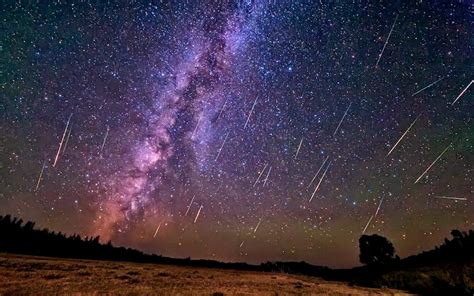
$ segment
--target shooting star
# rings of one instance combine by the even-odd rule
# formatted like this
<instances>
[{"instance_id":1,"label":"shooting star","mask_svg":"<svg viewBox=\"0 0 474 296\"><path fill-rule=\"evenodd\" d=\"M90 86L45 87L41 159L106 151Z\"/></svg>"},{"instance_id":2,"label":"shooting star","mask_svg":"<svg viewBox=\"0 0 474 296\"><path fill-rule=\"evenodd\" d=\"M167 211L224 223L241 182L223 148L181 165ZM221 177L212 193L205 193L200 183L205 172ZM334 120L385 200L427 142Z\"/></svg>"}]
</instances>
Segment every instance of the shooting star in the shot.
<instances>
[{"instance_id":1,"label":"shooting star","mask_svg":"<svg viewBox=\"0 0 474 296\"><path fill-rule=\"evenodd\" d=\"M366 231L374 216L371 216L368 221L362 232L363 235Z\"/></svg>"},{"instance_id":2,"label":"shooting star","mask_svg":"<svg viewBox=\"0 0 474 296\"><path fill-rule=\"evenodd\" d=\"M186 217L191 207L195 197L195 196L194 194L190 203L187 208L187 210L185 214Z\"/></svg>"},{"instance_id":3,"label":"shooting star","mask_svg":"<svg viewBox=\"0 0 474 296\"><path fill-rule=\"evenodd\" d=\"M414 96L423 91L433 86L439 82L443 79L444 79L444 76L440 78L434 82L428 85L412 94L412 96Z\"/></svg>"},{"instance_id":4,"label":"shooting star","mask_svg":"<svg viewBox=\"0 0 474 296\"><path fill-rule=\"evenodd\" d=\"M65 139L67 130L68 130L68 126L69 126L72 115L72 112L68 119L65 129L63 133L63 135L59 145L58 149L53 165L54 168L57 163L61 150L62 147Z\"/></svg>"},{"instance_id":5,"label":"shooting star","mask_svg":"<svg viewBox=\"0 0 474 296\"><path fill-rule=\"evenodd\" d=\"M37 191L40 185L40 183L42 179L43 173L46 165L46 161L44 161L42 167L41 171L38 178L35 190L35 192Z\"/></svg>"},{"instance_id":6,"label":"shooting star","mask_svg":"<svg viewBox=\"0 0 474 296\"><path fill-rule=\"evenodd\" d=\"M435 198L444 199L454 200L459 201L467 201L467 198L459 197L442 196L441 196L435 196Z\"/></svg>"},{"instance_id":7,"label":"shooting star","mask_svg":"<svg viewBox=\"0 0 474 296\"><path fill-rule=\"evenodd\" d=\"M264 181L263 187L265 187L266 183L268 180L272 167L270 165L270 167L267 173L266 177Z\"/></svg>"},{"instance_id":8,"label":"shooting star","mask_svg":"<svg viewBox=\"0 0 474 296\"><path fill-rule=\"evenodd\" d=\"M330 161L324 172L322 176L313 193L309 201L310 202L311 202L314 196L318 190L328 170L331 164L331 163Z\"/></svg>"},{"instance_id":9,"label":"shooting star","mask_svg":"<svg viewBox=\"0 0 474 296\"><path fill-rule=\"evenodd\" d=\"M106 131L101 147L100 152L101 154L103 150L108 136L110 128L109 127L108 125Z\"/></svg>"},{"instance_id":10,"label":"shooting star","mask_svg":"<svg viewBox=\"0 0 474 296\"><path fill-rule=\"evenodd\" d=\"M352 103L350 103L345 112L338 125L335 131L334 130L333 136L335 136L343 121L347 114Z\"/></svg>"},{"instance_id":11,"label":"shooting star","mask_svg":"<svg viewBox=\"0 0 474 296\"><path fill-rule=\"evenodd\" d=\"M301 148L304 137L302 137L298 146L296 153L294 157L296 159L298 155Z\"/></svg>"},{"instance_id":12,"label":"shooting star","mask_svg":"<svg viewBox=\"0 0 474 296\"><path fill-rule=\"evenodd\" d=\"M329 158L329 157L328 155L326 159L325 159L320 167L307 187L308 188L310 187L315 180L316 178L319 174L319 173L322 169L324 165Z\"/></svg>"},{"instance_id":13,"label":"shooting star","mask_svg":"<svg viewBox=\"0 0 474 296\"><path fill-rule=\"evenodd\" d=\"M67 135L66 140L64 144L64 146L62 152L64 154L68 144L72 129L72 123L69 129L69 131Z\"/></svg>"},{"instance_id":14,"label":"shooting star","mask_svg":"<svg viewBox=\"0 0 474 296\"><path fill-rule=\"evenodd\" d=\"M269 164L265 164L264 168L263 169L260 173L258 177L253 186L254 188L256 185L259 181L263 173L268 165Z\"/></svg>"},{"instance_id":15,"label":"shooting star","mask_svg":"<svg viewBox=\"0 0 474 296\"><path fill-rule=\"evenodd\" d=\"M386 46L388 43L393 30L398 18L398 13L397 15L394 22L393 23L390 31L382 49L378 57L375 67L377 68L380 60L386 47Z\"/></svg>"},{"instance_id":16,"label":"shooting star","mask_svg":"<svg viewBox=\"0 0 474 296\"><path fill-rule=\"evenodd\" d=\"M418 183L418 182L431 168L443 155L451 146L451 144L449 144L443 151L430 165L418 178L415 182L414 184Z\"/></svg>"},{"instance_id":17,"label":"shooting star","mask_svg":"<svg viewBox=\"0 0 474 296\"><path fill-rule=\"evenodd\" d=\"M203 205L201 205L199 209L195 218L194 222L195 224L197 220L203 207Z\"/></svg>"},{"instance_id":18,"label":"shooting star","mask_svg":"<svg viewBox=\"0 0 474 296\"><path fill-rule=\"evenodd\" d=\"M224 146L226 142L228 136L230 132L229 131L226 135L224 140L218 151L218 153L216 157L215 161L217 161Z\"/></svg>"},{"instance_id":19,"label":"shooting star","mask_svg":"<svg viewBox=\"0 0 474 296\"><path fill-rule=\"evenodd\" d=\"M413 126L421 115L421 113L419 116L415 118L415 119L410 125L407 130L406 130L398 140L392 147L390 151L388 152L386 156L389 156L394 150L405 136Z\"/></svg>"},{"instance_id":20,"label":"shooting star","mask_svg":"<svg viewBox=\"0 0 474 296\"><path fill-rule=\"evenodd\" d=\"M471 80L471 81L463 90L458 96L451 104L452 105L454 105L459 99L467 90L472 84L474 81L474 80Z\"/></svg>"},{"instance_id":21,"label":"shooting star","mask_svg":"<svg viewBox=\"0 0 474 296\"><path fill-rule=\"evenodd\" d=\"M216 121L219 120L220 117L223 112L227 102L227 100L226 100L223 105L216 120Z\"/></svg>"},{"instance_id":22,"label":"shooting star","mask_svg":"<svg viewBox=\"0 0 474 296\"><path fill-rule=\"evenodd\" d=\"M153 238L155 238L160 228L162 223L160 221L160 223L156 229L155 234L154 232Z\"/></svg>"},{"instance_id":23,"label":"shooting star","mask_svg":"<svg viewBox=\"0 0 474 296\"><path fill-rule=\"evenodd\" d=\"M261 223L262 219L260 218L258 223L255 228L253 232L256 233L257 229L258 231L259 226Z\"/></svg>"},{"instance_id":24,"label":"shooting star","mask_svg":"<svg viewBox=\"0 0 474 296\"><path fill-rule=\"evenodd\" d=\"M257 102L258 96L255 99L255 100L249 113L247 119L245 123L244 128L245 129L249 121L251 115Z\"/></svg>"},{"instance_id":25,"label":"shooting star","mask_svg":"<svg viewBox=\"0 0 474 296\"><path fill-rule=\"evenodd\" d=\"M373 219L374 218L376 218L379 212L381 207L384 200L384 197L382 197L376 210L374 215L371 216L362 233L363 234L364 234L369 225Z\"/></svg>"},{"instance_id":26,"label":"shooting star","mask_svg":"<svg viewBox=\"0 0 474 296\"><path fill-rule=\"evenodd\" d=\"M379 211L384 200L384 197L382 197L376 211L374 215L374 217L376 217Z\"/></svg>"},{"instance_id":27,"label":"shooting star","mask_svg":"<svg viewBox=\"0 0 474 296\"><path fill-rule=\"evenodd\" d=\"M202 118L199 118L195 128L192 134L191 139L194 139L194 137L199 126L201 119Z\"/></svg>"}]
</instances>

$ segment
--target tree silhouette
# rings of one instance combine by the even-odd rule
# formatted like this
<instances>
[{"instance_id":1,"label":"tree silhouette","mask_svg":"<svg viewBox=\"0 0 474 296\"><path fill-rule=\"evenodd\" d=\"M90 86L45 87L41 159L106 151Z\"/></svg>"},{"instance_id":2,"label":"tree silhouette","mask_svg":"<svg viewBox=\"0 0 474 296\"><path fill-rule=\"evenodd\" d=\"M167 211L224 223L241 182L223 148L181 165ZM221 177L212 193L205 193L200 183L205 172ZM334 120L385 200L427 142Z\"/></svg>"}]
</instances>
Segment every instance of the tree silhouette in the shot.
<instances>
[{"instance_id":1,"label":"tree silhouette","mask_svg":"<svg viewBox=\"0 0 474 296\"><path fill-rule=\"evenodd\" d=\"M395 250L391 242L385 237L374 234L375 235L362 235L359 240L360 255L359 256L360 262L366 264L383 264L391 261L395 259Z\"/></svg>"}]
</instances>

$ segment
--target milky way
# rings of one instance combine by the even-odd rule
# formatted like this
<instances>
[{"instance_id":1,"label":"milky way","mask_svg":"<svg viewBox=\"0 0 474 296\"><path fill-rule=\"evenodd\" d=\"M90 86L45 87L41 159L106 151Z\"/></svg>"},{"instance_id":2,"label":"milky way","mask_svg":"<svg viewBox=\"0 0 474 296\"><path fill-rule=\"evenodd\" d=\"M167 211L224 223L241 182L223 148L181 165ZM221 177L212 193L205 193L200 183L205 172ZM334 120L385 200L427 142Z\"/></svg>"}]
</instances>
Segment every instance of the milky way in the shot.
<instances>
[{"instance_id":1,"label":"milky way","mask_svg":"<svg viewBox=\"0 0 474 296\"><path fill-rule=\"evenodd\" d=\"M168 256L207 258L228 261L300 260L334 266L350 266L357 263L357 241L362 232L388 236L402 257L439 244L452 228L474 228L472 172L473 154L472 18L468 2L410 4L393 1L360 4L319 1L170 1L135 1L129 4L3 4L0 11L3 30L0 46L2 118L0 214L11 213L58 231L100 236L102 240Z\"/></svg>"}]
</instances>

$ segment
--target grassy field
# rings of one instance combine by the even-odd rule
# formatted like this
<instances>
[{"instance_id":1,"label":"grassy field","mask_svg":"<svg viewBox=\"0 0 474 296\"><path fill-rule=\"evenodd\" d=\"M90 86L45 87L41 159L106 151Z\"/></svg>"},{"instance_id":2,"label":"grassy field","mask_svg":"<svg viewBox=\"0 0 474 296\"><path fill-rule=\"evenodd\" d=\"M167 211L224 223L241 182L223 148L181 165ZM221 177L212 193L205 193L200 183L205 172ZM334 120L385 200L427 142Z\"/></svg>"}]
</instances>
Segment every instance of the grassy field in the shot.
<instances>
[{"instance_id":1,"label":"grassy field","mask_svg":"<svg viewBox=\"0 0 474 296\"><path fill-rule=\"evenodd\" d=\"M324 281L317 278L283 274L237 271L149 264L48 258L6 254L0 254L0 295L12 295L25 294L44 295L59 294L92 295L105 293L112 294L141 295L295 295L348 295L407 295L400 291L385 289L374 289L350 286L345 283Z\"/></svg>"}]
</instances>

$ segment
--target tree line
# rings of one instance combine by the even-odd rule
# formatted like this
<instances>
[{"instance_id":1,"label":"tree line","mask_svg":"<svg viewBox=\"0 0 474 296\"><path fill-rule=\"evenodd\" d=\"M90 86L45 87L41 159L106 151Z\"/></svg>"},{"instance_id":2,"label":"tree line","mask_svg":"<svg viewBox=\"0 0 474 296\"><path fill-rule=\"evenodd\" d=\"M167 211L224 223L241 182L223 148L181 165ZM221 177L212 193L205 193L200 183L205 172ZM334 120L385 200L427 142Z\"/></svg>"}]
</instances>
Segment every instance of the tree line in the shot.
<instances>
[{"instance_id":1,"label":"tree line","mask_svg":"<svg viewBox=\"0 0 474 296\"><path fill-rule=\"evenodd\" d=\"M255 265L244 263L228 263L211 260L196 260L164 257L156 254L147 254L131 248L113 246L111 242L101 244L99 236L91 237L82 237L76 234L68 236L60 232L56 232L45 229L36 229L34 222L29 221L25 223L22 219L14 218L10 215L0 216L0 252L54 257L152 263L253 271L276 272L281 272L321 277L330 280L345 281L360 285L377 287L384 286L402 289L406 289L419 293L439 294L448 293L464 294L472 292L470 286L474 281L474 230L465 231L455 230L451 232L452 239L446 238L442 244L429 251L401 259L396 254L393 244L385 237L377 235L362 235L359 240L360 260L365 266L357 267L350 269L332 269L303 262L268 262ZM441 266L451 267L442 269L443 275L427 277L420 270L437 269Z\"/></svg>"}]
</instances>

